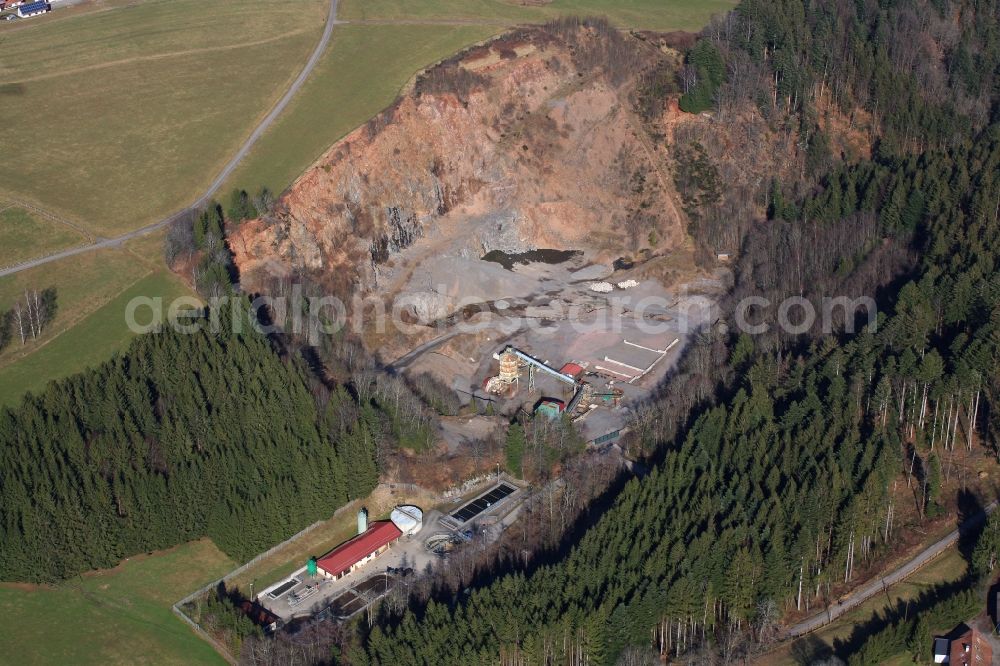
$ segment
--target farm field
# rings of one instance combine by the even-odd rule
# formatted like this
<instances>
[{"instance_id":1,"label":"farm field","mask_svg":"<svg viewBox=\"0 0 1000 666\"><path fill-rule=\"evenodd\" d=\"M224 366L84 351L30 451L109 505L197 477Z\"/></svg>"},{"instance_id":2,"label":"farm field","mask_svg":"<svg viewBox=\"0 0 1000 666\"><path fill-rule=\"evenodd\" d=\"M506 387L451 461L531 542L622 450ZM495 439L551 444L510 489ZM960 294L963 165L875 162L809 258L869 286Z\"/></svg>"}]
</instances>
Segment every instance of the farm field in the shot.
<instances>
[{"instance_id":1,"label":"farm field","mask_svg":"<svg viewBox=\"0 0 1000 666\"><path fill-rule=\"evenodd\" d=\"M63 224L17 206L0 203L0 267L11 265L87 242L87 240L81 233Z\"/></svg>"},{"instance_id":2,"label":"farm field","mask_svg":"<svg viewBox=\"0 0 1000 666\"><path fill-rule=\"evenodd\" d=\"M55 287L57 291L57 317L37 340L23 346L15 339L0 355L0 406L15 404L27 390L38 391L50 380L60 378L106 360L123 347L132 336L125 323L125 305L132 296L162 296L165 300L190 293L182 281L163 266L161 256L162 237L162 233L130 242L124 249L103 250L76 256L0 279L0 306L6 308L27 289Z\"/></svg>"},{"instance_id":3,"label":"farm field","mask_svg":"<svg viewBox=\"0 0 1000 666\"><path fill-rule=\"evenodd\" d=\"M855 625L871 618L874 613L881 612L891 601L915 599L921 593L938 584L958 580L966 573L967 563L958 548L953 546L904 581L888 588L887 593L873 597L828 625L802 639L786 645L781 649L766 655L767 663L791 666L802 663L802 656L796 646L809 645L811 652L821 645L832 650L836 640L845 640L851 633ZM899 655L894 664L913 664L908 655ZM951 627L932 627L932 630L945 631Z\"/></svg>"},{"instance_id":4,"label":"farm field","mask_svg":"<svg viewBox=\"0 0 1000 666\"><path fill-rule=\"evenodd\" d=\"M0 136L0 150L14 178L5 178L1 191L76 222L100 236L113 236L156 220L193 200L297 74L322 31L327 3L323 0L290 0L284 3L249 0L208 3L197 0L147 0L141 3L105 2L107 10L4 26L0 31L7 52L20 54L0 64L0 90L8 116L32 119L40 108L46 115Z\"/></svg>"},{"instance_id":5,"label":"farm field","mask_svg":"<svg viewBox=\"0 0 1000 666\"><path fill-rule=\"evenodd\" d=\"M171 612L171 606L184 594L212 581L236 565L208 540L201 540L149 555L134 557L113 569L93 572L54 587L11 584L0 584L0 611L18 620L6 629L3 643L5 655L17 655L17 664L76 664L81 666L131 664L226 664L220 655Z\"/></svg>"},{"instance_id":6,"label":"farm field","mask_svg":"<svg viewBox=\"0 0 1000 666\"><path fill-rule=\"evenodd\" d=\"M728 0L558 0L538 6L523 6L517 3L500 0L344 0L338 16L345 20L362 20L379 21L404 19L419 20L484 20L518 22L540 22L562 15L600 15L623 27L660 30L686 30L695 31L707 24L712 15L732 8L737 3Z\"/></svg>"}]
</instances>

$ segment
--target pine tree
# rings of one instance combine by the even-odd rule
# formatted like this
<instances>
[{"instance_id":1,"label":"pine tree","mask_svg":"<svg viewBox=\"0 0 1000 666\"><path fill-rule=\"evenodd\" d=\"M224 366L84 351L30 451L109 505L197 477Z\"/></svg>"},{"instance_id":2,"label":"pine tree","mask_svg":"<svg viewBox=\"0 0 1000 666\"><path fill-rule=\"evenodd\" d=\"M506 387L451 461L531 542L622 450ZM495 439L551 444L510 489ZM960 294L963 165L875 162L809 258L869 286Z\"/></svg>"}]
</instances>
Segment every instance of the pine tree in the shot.
<instances>
[{"instance_id":1,"label":"pine tree","mask_svg":"<svg viewBox=\"0 0 1000 666\"><path fill-rule=\"evenodd\" d=\"M506 467L509 472L518 478L523 478L524 474L523 465L523 459L525 451L526 442L524 428L520 423L516 422L510 425L507 432L505 444Z\"/></svg>"}]
</instances>

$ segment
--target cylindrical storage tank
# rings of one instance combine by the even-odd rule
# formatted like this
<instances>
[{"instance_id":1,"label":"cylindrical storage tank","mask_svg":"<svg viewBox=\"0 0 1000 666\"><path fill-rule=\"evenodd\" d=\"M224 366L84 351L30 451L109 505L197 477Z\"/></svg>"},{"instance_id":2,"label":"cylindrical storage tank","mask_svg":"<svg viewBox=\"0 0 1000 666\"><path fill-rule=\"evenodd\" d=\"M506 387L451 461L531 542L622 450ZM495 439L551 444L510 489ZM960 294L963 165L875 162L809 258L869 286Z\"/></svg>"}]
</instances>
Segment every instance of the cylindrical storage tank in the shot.
<instances>
[{"instance_id":1,"label":"cylindrical storage tank","mask_svg":"<svg viewBox=\"0 0 1000 666\"><path fill-rule=\"evenodd\" d=\"M397 528L405 535L410 535L418 533L422 527L422 510L415 506L411 505L402 505L394 508L390 515L390 519Z\"/></svg>"},{"instance_id":2,"label":"cylindrical storage tank","mask_svg":"<svg viewBox=\"0 0 1000 666\"><path fill-rule=\"evenodd\" d=\"M357 515L357 528L358 534L364 533L368 528L368 512L366 508L362 507L359 511Z\"/></svg>"},{"instance_id":3,"label":"cylindrical storage tank","mask_svg":"<svg viewBox=\"0 0 1000 666\"><path fill-rule=\"evenodd\" d=\"M310 557L307 563L307 572L309 576L316 576L318 571L317 565L317 561L315 557Z\"/></svg>"},{"instance_id":4,"label":"cylindrical storage tank","mask_svg":"<svg viewBox=\"0 0 1000 666\"><path fill-rule=\"evenodd\" d=\"M518 376L518 357L513 353L505 350L500 356L500 367L499 378L506 383L511 383L517 380Z\"/></svg>"}]
</instances>

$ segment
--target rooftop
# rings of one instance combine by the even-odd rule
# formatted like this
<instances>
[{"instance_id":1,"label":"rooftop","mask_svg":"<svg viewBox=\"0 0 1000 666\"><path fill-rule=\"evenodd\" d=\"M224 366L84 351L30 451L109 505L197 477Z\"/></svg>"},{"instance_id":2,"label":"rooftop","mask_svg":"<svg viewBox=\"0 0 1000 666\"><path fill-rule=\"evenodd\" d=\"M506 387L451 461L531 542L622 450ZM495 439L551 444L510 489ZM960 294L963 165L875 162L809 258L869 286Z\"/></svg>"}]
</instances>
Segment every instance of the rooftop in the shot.
<instances>
[{"instance_id":1,"label":"rooftop","mask_svg":"<svg viewBox=\"0 0 1000 666\"><path fill-rule=\"evenodd\" d=\"M575 378L580 376L583 373L584 369L583 367L576 363L569 362L564 364L560 370L561 373L571 376Z\"/></svg>"},{"instance_id":2,"label":"rooftop","mask_svg":"<svg viewBox=\"0 0 1000 666\"><path fill-rule=\"evenodd\" d=\"M349 570L354 564L400 537L403 533L391 521L379 521L371 524L368 530L335 548L317 561L317 566L332 575L337 576Z\"/></svg>"},{"instance_id":3,"label":"rooftop","mask_svg":"<svg viewBox=\"0 0 1000 666\"><path fill-rule=\"evenodd\" d=\"M990 645L980 632L975 629L970 629L951 641L950 657L949 662L952 666L986 666L992 663L992 649Z\"/></svg>"}]
</instances>

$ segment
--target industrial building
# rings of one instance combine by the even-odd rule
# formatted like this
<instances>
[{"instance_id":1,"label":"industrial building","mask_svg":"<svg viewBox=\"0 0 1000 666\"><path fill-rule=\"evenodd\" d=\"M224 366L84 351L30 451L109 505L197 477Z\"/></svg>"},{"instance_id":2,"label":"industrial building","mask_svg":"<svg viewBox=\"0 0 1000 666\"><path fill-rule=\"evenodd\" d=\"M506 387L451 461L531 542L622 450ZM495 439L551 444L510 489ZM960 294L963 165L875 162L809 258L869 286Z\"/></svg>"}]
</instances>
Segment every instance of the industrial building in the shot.
<instances>
[{"instance_id":1,"label":"industrial building","mask_svg":"<svg viewBox=\"0 0 1000 666\"><path fill-rule=\"evenodd\" d=\"M565 402L554 398L542 398L535 409L535 414L551 419L558 419L565 410Z\"/></svg>"},{"instance_id":2,"label":"industrial building","mask_svg":"<svg viewBox=\"0 0 1000 666\"><path fill-rule=\"evenodd\" d=\"M319 572L328 578L338 579L360 568L386 551L402 534L398 527L390 521L376 521L365 532L342 544L318 560L316 564Z\"/></svg>"},{"instance_id":3,"label":"industrial building","mask_svg":"<svg viewBox=\"0 0 1000 666\"><path fill-rule=\"evenodd\" d=\"M517 348L508 345L493 357L499 362L499 374L484 379L483 388L487 393L510 398L517 394L520 385L522 368L527 370L527 386L529 393L539 388L538 381L542 376L554 379L561 385L563 396L543 394L533 409L534 415L556 420L565 414L575 421L585 417L588 412L600 406L619 407L624 392L614 384L621 379L618 375L630 380L635 379L648 372L650 368L634 368L636 375L617 373L605 377L601 366L595 366L595 371L588 371L588 365L572 361L564 363L559 370ZM643 349L657 354L654 364L664 356L667 350ZM603 377L599 386L590 380L595 377ZM608 362L617 362L605 357Z\"/></svg>"},{"instance_id":4,"label":"industrial building","mask_svg":"<svg viewBox=\"0 0 1000 666\"><path fill-rule=\"evenodd\" d=\"M526 366L528 375L528 390L532 392L535 388L535 372L541 372L556 379L569 387L574 393L578 392L580 383L578 379L583 372L583 368L577 364L569 363L564 366L569 372L562 372L512 346L507 346L501 353L493 355L495 359L499 361L499 374L486 379L483 386L487 392L497 395L511 395L516 392L520 382L520 369Z\"/></svg>"},{"instance_id":5,"label":"industrial building","mask_svg":"<svg viewBox=\"0 0 1000 666\"><path fill-rule=\"evenodd\" d=\"M397 506L392 512L388 521L378 521L368 524L368 512L363 507L358 514L358 535L337 547L314 562L317 572L327 578L338 579L362 567L388 550L401 536L416 534L422 527L423 512L418 508L411 505Z\"/></svg>"}]
</instances>

